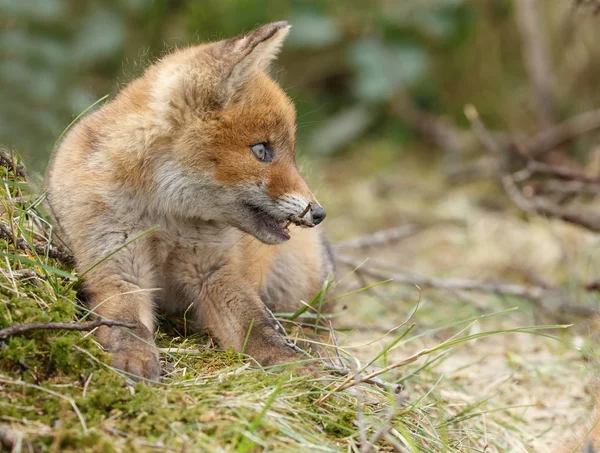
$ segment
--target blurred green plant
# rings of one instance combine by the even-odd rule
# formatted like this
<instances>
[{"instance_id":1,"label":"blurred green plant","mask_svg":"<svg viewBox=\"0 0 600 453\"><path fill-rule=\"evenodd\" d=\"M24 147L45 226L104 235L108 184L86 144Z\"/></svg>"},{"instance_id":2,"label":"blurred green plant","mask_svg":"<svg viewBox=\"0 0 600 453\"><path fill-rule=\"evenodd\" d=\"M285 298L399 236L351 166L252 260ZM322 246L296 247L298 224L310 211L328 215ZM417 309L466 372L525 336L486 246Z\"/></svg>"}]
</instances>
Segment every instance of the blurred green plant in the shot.
<instances>
[{"instance_id":1,"label":"blurred green plant","mask_svg":"<svg viewBox=\"0 0 600 453\"><path fill-rule=\"evenodd\" d=\"M399 93L421 109L449 116L453 121L466 126L461 110L466 103L475 103L491 125L527 125L529 120L522 96L528 89L528 79L523 67L513 1L443 0L220 0L23 0L0 0L0 144L20 150L31 169L42 171L59 132L80 112L96 100L141 73L147 63L172 47L236 35L265 22L286 19L294 26L275 74L297 103L300 147L309 153L330 154L348 149L374 136L402 143L414 137L405 120L390 107ZM558 87L569 86L581 93L576 102L566 89L557 94L560 112L569 113L576 103L589 103L587 94L598 91L591 82L582 82L581 71L599 66L590 59L587 65L557 67ZM565 8L544 8L550 39L561 42L559 32ZM565 43L553 47L564 51Z\"/></svg>"},{"instance_id":2,"label":"blurred green plant","mask_svg":"<svg viewBox=\"0 0 600 453\"><path fill-rule=\"evenodd\" d=\"M348 137L355 137L372 126L374 115L366 107L387 102L398 89L415 86L427 78L430 57L428 50L432 43L456 39L466 25L469 7L461 0L448 0L433 2L399 2L358 0L353 2L314 0L206 0L201 2L190 0L167 1L135 0L119 1L5 0L0 3L0 16L4 18L0 33L0 82L3 102L0 108L0 136L2 144L17 148L37 171L42 170L56 138L73 117L101 96L117 89L116 79L123 82L139 74L148 60L156 57L171 46L235 35L267 21L286 19L294 26L281 66L288 69L280 76L298 101L300 120L303 124L318 122L317 133L322 136L332 129L327 120L331 117L332 124L347 123ZM341 138L325 139L319 151L330 152L343 148L348 141Z\"/></svg>"}]
</instances>

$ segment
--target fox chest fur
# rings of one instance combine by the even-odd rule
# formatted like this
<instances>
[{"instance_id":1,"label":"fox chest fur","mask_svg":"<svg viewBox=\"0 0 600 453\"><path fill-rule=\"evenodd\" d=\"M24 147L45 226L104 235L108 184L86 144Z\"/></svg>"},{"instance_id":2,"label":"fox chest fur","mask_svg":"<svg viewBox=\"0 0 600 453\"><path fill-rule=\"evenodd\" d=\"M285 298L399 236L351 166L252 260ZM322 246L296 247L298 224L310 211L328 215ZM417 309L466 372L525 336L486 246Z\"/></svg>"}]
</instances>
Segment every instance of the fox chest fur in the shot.
<instances>
[{"instance_id":1,"label":"fox chest fur","mask_svg":"<svg viewBox=\"0 0 600 453\"><path fill-rule=\"evenodd\" d=\"M56 220L59 239L73 251L80 271L86 271L84 282L93 315L136 324L135 329L99 328L98 338L113 355L113 365L132 376L156 381L160 373L159 357L154 344L155 310L186 311L211 332L222 346L244 351L264 365L297 360L298 351L286 338L269 310L292 312L316 294L332 270L331 256L317 226L326 215L300 174L295 162L295 113L291 101L265 72L278 52L290 27L285 22L269 24L239 37L175 51L147 69L144 75L124 88L113 100L78 123L65 137L53 157L47 173L48 206Z\"/></svg>"}]
</instances>

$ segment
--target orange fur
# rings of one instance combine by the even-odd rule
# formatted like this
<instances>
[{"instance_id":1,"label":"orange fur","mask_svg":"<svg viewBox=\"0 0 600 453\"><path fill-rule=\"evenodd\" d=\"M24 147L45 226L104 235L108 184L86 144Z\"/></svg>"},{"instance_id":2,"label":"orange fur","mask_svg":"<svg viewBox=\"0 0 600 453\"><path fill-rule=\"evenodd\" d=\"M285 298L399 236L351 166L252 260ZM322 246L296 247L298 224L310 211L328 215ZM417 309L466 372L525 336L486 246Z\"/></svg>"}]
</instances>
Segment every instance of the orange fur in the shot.
<instances>
[{"instance_id":1,"label":"orange fur","mask_svg":"<svg viewBox=\"0 0 600 453\"><path fill-rule=\"evenodd\" d=\"M48 205L56 220L60 238L73 250L80 270L86 269L156 224L161 228L134 241L85 276L85 284L93 311L99 316L137 323L134 331L100 328L99 339L113 355L113 364L131 374L156 380L160 369L153 341L155 307L169 311L191 310L201 324L208 328L222 345L240 349L248 336L247 352L265 365L295 359L296 353L279 332L264 304L288 311L314 296L333 267L318 228L285 230L289 222L312 228L324 218L324 211L307 186L295 163L295 110L290 100L265 72L281 46L290 27L285 23L273 23L232 39L177 50L148 68L143 76L127 85L110 103L83 119L68 133L54 155L47 173ZM267 150L263 160L250 148L258 143Z\"/></svg>"}]
</instances>

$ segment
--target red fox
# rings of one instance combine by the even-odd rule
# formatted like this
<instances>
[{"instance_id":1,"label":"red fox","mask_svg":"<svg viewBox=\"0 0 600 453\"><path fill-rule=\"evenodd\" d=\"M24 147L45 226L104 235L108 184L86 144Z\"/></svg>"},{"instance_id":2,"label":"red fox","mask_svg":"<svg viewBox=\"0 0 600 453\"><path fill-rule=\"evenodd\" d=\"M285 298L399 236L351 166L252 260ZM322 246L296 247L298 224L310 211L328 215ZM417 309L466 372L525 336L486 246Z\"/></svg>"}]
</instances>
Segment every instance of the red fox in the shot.
<instances>
[{"instance_id":1,"label":"red fox","mask_svg":"<svg viewBox=\"0 0 600 453\"><path fill-rule=\"evenodd\" d=\"M315 295L333 270L330 252L317 226L325 217L325 212L306 184L295 163L295 107L278 85L265 72L277 55L291 26L279 21L234 38L177 50L150 66L142 76L123 88L113 100L80 121L66 136L51 159L46 180L48 206L57 223L58 236L73 252L80 272L91 269L83 278L90 308L96 316L137 324L134 329L100 327L96 335L111 354L114 366L134 376L157 381L160 374L159 356L154 345L155 310L186 312L215 337L221 346L245 351L264 366L297 360L297 350L283 337L268 308L294 312L302 301ZM94 268L95 264L122 246L118 252ZM157 224L159 228L142 235Z\"/></svg>"}]
</instances>

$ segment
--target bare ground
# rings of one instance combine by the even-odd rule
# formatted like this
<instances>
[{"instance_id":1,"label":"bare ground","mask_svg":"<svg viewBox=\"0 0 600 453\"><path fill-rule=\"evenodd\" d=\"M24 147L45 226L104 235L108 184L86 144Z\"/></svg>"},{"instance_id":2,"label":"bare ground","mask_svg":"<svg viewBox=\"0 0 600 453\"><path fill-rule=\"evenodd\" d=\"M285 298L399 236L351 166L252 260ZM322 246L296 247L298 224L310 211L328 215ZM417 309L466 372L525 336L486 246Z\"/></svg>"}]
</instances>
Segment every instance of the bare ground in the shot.
<instances>
[{"instance_id":1,"label":"bare ground","mask_svg":"<svg viewBox=\"0 0 600 453\"><path fill-rule=\"evenodd\" d=\"M357 152L346 159L327 166L321 192L322 203L329 208L328 231L335 239L348 238L404 223L418 223L426 226L422 231L397 243L352 253L359 259L382 260L408 272L414 271L436 277L458 277L564 287L568 302L597 308L597 300L577 289L583 283L600 278L599 254L600 238L576 227L534 216L526 217L511 205L489 180L451 186L440 177L438 166L424 158L418 160L385 158L378 162L364 152ZM551 301L542 300L539 305L518 298L469 292L440 291L424 289L419 309L414 318L416 332L428 332L442 325L474 316L519 307L516 311L493 317L472 326L471 330L501 330L530 325L565 323L574 325L563 331L551 330L544 332L554 337L507 333L472 341L454 350L432 369L440 381L417 382L411 393L421 394L430 384L433 393L448 401L448 407L465 407L480 402L481 416L472 419L473 430L484 430L488 439L496 439L496 445L482 446L485 451L513 451L555 452L564 447L567 439L586 428L591 419L594 358L597 341L596 320L554 310ZM342 346L370 342L382 336L385 329L401 323L415 304L418 292L415 288L387 283L348 300L348 308L339 323L355 329L340 340ZM427 335L390 353L390 361L409 356L421 348L432 346L450 334L441 332ZM366 359L394 339L393 334L354 351ZM347 282L363 285L353 274ZM386 155L383 143L376 153ZM410 394L412 385L409 378L406 384ZM549 310L541 309L547 301Z\"/></svg>"}]
</instances>

